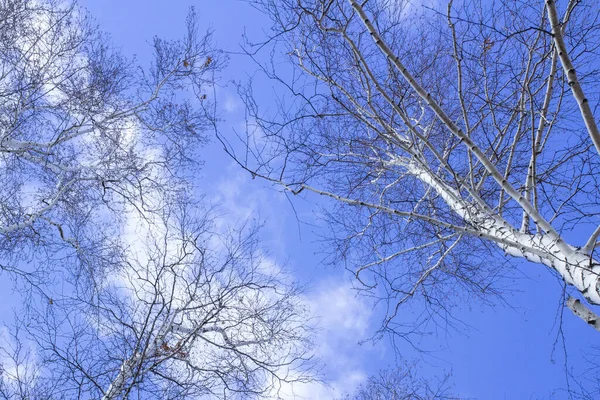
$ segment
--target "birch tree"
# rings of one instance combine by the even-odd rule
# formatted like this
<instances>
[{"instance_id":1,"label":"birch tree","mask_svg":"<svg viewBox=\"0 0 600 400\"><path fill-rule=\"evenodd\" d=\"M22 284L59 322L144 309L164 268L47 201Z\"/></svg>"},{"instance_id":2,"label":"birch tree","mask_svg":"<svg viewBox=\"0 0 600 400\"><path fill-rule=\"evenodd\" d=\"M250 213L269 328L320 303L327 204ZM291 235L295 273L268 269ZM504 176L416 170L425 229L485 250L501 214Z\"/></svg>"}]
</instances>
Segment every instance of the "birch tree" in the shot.
<instances>
[{"instance_id":1,"label":"birch tree","mask_svg":"<svg viewBox=\"0 0 600 400\"><path fill-rule=\"evenodd\" d=\"M56 290L52 301L31 306L19 327L28 334L14 337L0 348L7 355L16 355L3 362L5 371L29 370L34 372L3 376L2 382L13 392L43 393L46 399L73 398L123 399L131 398L181 399L220 398L225 399L274 398L283 384L313 380L309 338L310 326L307 310L302 306L298 290L258 247L257 230L252 227L220 233L215 229L213 216L177 205L149 224L142 223L145 234L136 237L136 244L130 248L113 277L100 288L92 300L78 291L63 292ZM35 357L18 357L29 346L35 349Z\"/></svg>"},{"instance_id":2,"label":"birch tree","mask_svg":"<svg viewBox=\"0 0 600 400\"><path fill-rule=\"evenodd\" d=\"M74 3L50 0L0 0L0 269L3 278L13 277L23 305L11 325L0 330L0 397L8 399L42 398L47 399L80 398L116 399L137 398L175 399L276 397L283 383L311 380L310 319L293 282L260 250L255 227L225 229L215 213L191 195L198 192L191 178L201 164L198 151L215 121L214 96L215 75L225 61L210 43L210 34L200 34L193 9L186 22L184 39L172 41L156 38L152 42L154 57L151 67L143 68L122 56L83 10Z\"/></svg>"},{"instance_id":3,"label":"birch tree","mask_svg":"<svg viewBox=\"0 0 600 400\"><path fill-rule=\"evenodd\" d=\"M189 171L199 165L195 152L206 141L205 130L213 124L213 102L211 94L216 72L224 63L210 43L210 35L200 33L193 10L189 15L182 39L173 41L155 38L152 44L154 59L150 68L143 68L119 53L86 13L71 2L57 1L1 0L0 5L0 233L1 270L36 282L51 279L51 272L58 265L77 265L72 272L81 275L98 273L102 258L109 258L117 232L110 228L118 225L119 213L134 205L144 212L152 211L144 199L152 192L175 189Z\"/></svg>"},{"instance_id":4,"label":"birch tree","mask_svg":"<svg viewBox=\"0 0 600 400\"><path fill-rule=\"evenodd\" d=\"M486 301L500 292L502 279L525 260L550 270L560 278L573 296L566 302L575 314L598 329L598 319L591 306L600 305L598 201L599 136L597 127L599 14L594 2L580 1L435 2L434 8L421 7L409 1L341 0L288 1L257 0L252 3L271 17L273 34L267 43L249 44L246 49L275 87L285 89L276 112L264 109L251 87L239 87L249 112L244 154L223 138L226 150L253 175L272 181L294 195L318 195L334 201L326 216L333 226L330 247L354 272L358 288L387 303L387 314L381 330L403 335L416 329L397 318L400 305L419 303L426 311L418 316L417 326L441 319L451 325L451 308L468 297ZM259 51L265 46L288 60L291 69L282 70L280 58L261 64Z\"/></svg>"}]
</instances>

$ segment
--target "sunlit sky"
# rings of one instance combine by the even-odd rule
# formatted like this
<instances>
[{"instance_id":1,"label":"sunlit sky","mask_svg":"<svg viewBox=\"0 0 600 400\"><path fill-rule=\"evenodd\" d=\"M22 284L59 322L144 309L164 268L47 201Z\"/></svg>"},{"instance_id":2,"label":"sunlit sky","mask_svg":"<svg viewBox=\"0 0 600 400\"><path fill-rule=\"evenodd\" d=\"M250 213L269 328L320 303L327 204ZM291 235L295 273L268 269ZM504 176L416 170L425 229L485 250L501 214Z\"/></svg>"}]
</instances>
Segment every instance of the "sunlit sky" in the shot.
<instances>
[{"instance_id":1,"label":"sunlit sky","mask_svg":"<svg viewBox=\"0 0 600 400\"><path fill-rule=\"evenodd\" d=\"M419 360L423 377L429 378L451 370L456 395L484 399L527 399L550 398L552 391L565 388L568 369L573 367L578 375L584 368L584 349L590 344L599 344L597 333L573 316L568 310L562 316L562 284L540 265L518 264L520 273L508 285L505 303L497 302L495 307L473 303L455 311L461 332L441 329L422 339L419 345L431 351L426 355L416 352L406 343L397 343L399 354L394 354L386 337L375 343L357 344L371 336L378 326L378 311L367 298L358 297L351 288L350 277L341 267L324 265L317 233L323 233L316 198L312 196L291 199L293 207L280 189L254 179L235 166L214 140L203 152L204 169L196 184L208 201L221 207L225 224L254 219L264 222L263 245L281 265L285 265L298 282L308 285L306 298L317 318L319 329L316 335L317 354L322 360L327 385L314 384L296 389L297 394L309 399L329 399L351 392L370 375L402 359ZM104 31L110 34L115 45L127 56L136 55L141 65L149 62L151 50L148 43L154 35L175 39L183 34L185 17L190 6L196 6L203 28L214 30L215 44L230 55L229 65L221 74L220 86L216 93L221 117L220 132L226 136L244 130L244 108L230 80L243 81L256 74L256 66L239 52L243 34L257 41L265 38L270 23L246 2L232 0L167 1L150 0L88 0L82 2ZM266 81L261 81L264 87L255 88L267 103L275 88ZM563 398L564 394L557 393L553 398ZM569 361L565 369L565 353Z\"/></svg>"}]
</instances>

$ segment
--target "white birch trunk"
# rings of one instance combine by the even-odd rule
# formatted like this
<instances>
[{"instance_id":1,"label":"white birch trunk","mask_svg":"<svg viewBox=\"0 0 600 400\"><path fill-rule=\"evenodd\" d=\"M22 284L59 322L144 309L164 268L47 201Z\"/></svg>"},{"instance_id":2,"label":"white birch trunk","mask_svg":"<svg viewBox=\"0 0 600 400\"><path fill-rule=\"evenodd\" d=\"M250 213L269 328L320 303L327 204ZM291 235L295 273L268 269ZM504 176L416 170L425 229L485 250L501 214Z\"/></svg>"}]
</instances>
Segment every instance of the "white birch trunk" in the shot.
<instances>
[{"instance_id":1,"label":"white birch trunk","mask_svg":"<svg viewBox=\"0 0 600 400\"><path fill-rule=\"evenodd\" d=\"M557 245L557 240L543 234L530 234L517 230L501 217L486 215L479 211L477 207L466 200L454 189L444 183L429 170L421 167L413 162L398 158L393 160L391 164L400 165L407 169L408 173L419 179L422 183L431 188L444 200L449 207L467 222L487 237L493 237L498 245L509 255L524 258L531 262L544 264L558 272L567 284L574 286L591 304L600 305L600 264L595 260L583 249L568 246L566 252L564 240L561 247Z\"/></svg>"},{"instance_id":2,"label":"white birch trunk","mask_svg":"<svg viewBox=\"0 0 600 400\"><path fill-rule=\"evenodd\" d=\"M101 400L110 400L117 399L124 390L127 383L133 376L134 369L138 364L140 360L140 356L138 352L131 357L123 362L116 378L113 380Z\"/></svg>"},{"instance_id":3,"label":"white birch trunk","mask_svg":"<svg viewBox=\"0 0 600 400\"><path fill-rule=\"evenodd\" d=\"M136 350L132 356L123 361L118 374L106 390L102 400L113 400L119 398L125 389L127 384L135 375L135 370L143 363L145 358L150 357L158 353L159 347L164 340L167 333L173 328L174 320L178 313L176 310L169 319L161 328L155 338L147 348L141 351Z\"/></svg>"}]
</instances>

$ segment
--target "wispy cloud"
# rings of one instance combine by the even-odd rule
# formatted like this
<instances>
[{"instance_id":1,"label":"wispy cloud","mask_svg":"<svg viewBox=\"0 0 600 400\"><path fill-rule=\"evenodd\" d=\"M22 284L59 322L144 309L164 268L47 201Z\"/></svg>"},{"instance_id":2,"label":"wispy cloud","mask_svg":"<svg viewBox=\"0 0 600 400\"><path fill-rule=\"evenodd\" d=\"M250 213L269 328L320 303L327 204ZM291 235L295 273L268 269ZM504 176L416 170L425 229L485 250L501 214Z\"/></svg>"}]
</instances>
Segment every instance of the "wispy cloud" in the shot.
<instances>
[{"instance_id":1,"label":"wispy cloud","mask_svg":"<svg viewBox=\"0 0 600 400\"><path fill-rule=\"evenodd\" d=\"M364 345L359 344L368 334L372 329L372 310L366 299L362 297L357 297L355 292L350 288L349 284L339 277L327 277L312 291L306 294L304 300L317 321L316 325L317 331L314 338L315 348L315 356L319 358L322 364L322 374L325 378L323 382L285 384L277 394L280 398L288 400L297 399L335 399L354 392L359 385L365 382L367 378L372 372L369 367L369 361L377 360L383 356L382 348L378 346Z\"/></svg>"},{"instance_id":2,"label":"wispy cloud","mask_svg":"<svg viewBox=\"0 0 600 400\"><path fill-rule=\"evenodd\" d=\"M303 300L309 309L314 318L316 330L313 340L315 345L315 356L321 360L325 381L302 384L284 385L277 394L285 399L332 399L354 391L371 373L368 360L380 358L383 352L380 347L369 344L362 345L358 344L370 335L373 330L372 308L368 299L358 296L342 273L330 270L321 272L322 275L313 277L313 282L317 282L313 288L305 293ZM267 237L276 237L286 228L283 224L284 216L293 212L282 194L264 189L261 184L250 180L241 172L231 169L221 182L215 185L211 198L212 202L219 205L223 212L220 224L225 225L234 224L257 215L266 220L264 229ZM285 242L281 240L276 246L282 246L276 253L286 255ZM273 265L281 265L282 261L273 257L268 260ZM295 271L289 271L292 280L296 280ZM297 264L291 259L291 265Z\"/></svg>"}]
</instances>

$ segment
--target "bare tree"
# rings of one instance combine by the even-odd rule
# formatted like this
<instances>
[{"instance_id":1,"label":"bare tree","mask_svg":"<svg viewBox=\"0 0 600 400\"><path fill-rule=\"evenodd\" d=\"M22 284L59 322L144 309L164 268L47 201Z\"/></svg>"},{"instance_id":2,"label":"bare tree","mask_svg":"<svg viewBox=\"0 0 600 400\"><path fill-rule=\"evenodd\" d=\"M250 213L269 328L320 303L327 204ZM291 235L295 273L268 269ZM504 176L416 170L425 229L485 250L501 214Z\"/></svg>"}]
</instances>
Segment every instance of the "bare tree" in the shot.
<instances>
[{"instance_id":1,"label":"bare tree","mask_svg":"<svg viewBox=\"0 0 600 400\"><path fill-rule=\"evenodd\" d=\"M381 370L378 374L370 377L365 384L360 386L354 393L345 397L344 400L443 400L460 399L452 394L448 383L449 378L448 374L441 379L434 383L419 377L416 364L406 364L401 367L397 367L385 370Z\"/></svg>"},{"instance_id":2,"label":"bare tree","mask_svg":"<svg viewBox=\"0 0 600 400\"><path fill-rule=\"evenodd\" d=\"M211 214L199 214L179 205L146 226L144 240L138 239L121 261L122 266L91 300L75 290L63 294L56 292L51 302L30 307L27 318L21 325L27 333L26 337L36 351L37 359L9 363L37 372L5 380L32 391L46 388L45 398L100 398L104 399L147 398L167 399L194 398L275 398L284 383L311 381L313 364L309 354L309 318L296 289L286 276L268 261L257 245L256 230L252 228L221 234L215 231ZM15 338L12 347L25 347ZM3 351L10 353L6 344Z\"/></svg>"},{"instance_id":3,"label":"bare tree","mask_svg":"<svg viewBox=\"0 0 600 400\"><path fill-rule=\"evenodd\" d=\"M457 301L473 296L485 300L498 292L511 264L491 255L501 251L511 257L544 265L556 274L576 297L568 301L569 307L585 321L597 327L598 316L584 304L600 305L600 267L596 255L600 233L598 214L599 137L596 123L600 80L596 63L600 32L599 15L594 3L583 1L542 1L452 2L439 10L412 6L410 1L343 0L285 1L256 0L253 4L267 13L273 21L273 34L268 42L248 46L248 54L253 55L266 75L288 90L290 96L282 95L276 115L262 110L250 88L240 88L249 110L248 136L244 138L245 155L223 139L226 148L239 163L253 174L283 186L288 193L312 192L336 201L328 219L333 223L331 248L352 266L359 288L388 303L388 314L381 329L395 333L414 332L414 325L405 330L396 313L403 303L419 303L425 310L416 324L434 322L440 315L446 323L452 323L450 310ZM281 70L279 58L261 65L256 52L265 47L273 49L271 54L287 54L292 70Z\"/></svg>"},{"instance_id":4,"label":"bare tree","mask_svg":"<svg viewBox=\"0 0 600 400\"><path fill-rule=\"evenodd\" d=\"M118 236L113 227L118 225L119 213L134 205L147 213L157 206L149 200L149 193L176 188L189 169L198 165L195 152L206 139L204 132L214 121L213 101L208 98L214 86L214 73L224 64L218 52L211 46L209 34L200 35L193 10L188 17L185 38L175 41L155 38L153 44L154 60L150 68L143 69L114 50L108 39L75 3L59 1L1 0L0 5L0 234L1 269L32 280L48 280L56 264L74 265L63 261L68 257L76 261L73 273L100 273L99 261L110 256L111 243Z\"/></svg>"},{"instance_id":5,"label":"bare tree","mask_svg":"<svg viewBox=\"0 0 600 400\"><path fill-rule=\"evenodd\" d=\"M226 232L216 229L216 215L187 194L196 192L189 178L200 164L197 149L206 141L205 132L215 121L213 94L216 73L225 61L210 43L210 34L200 35L192 9L187 20L185 38L177 41L153 39L154 61L147 70L120 55L83 10L74 3L50 0L0 0L0 269L15 279L25 307L17 313L13 327L2 330L0 346L0 397L10 399L42 398L46 399L79 398L123 399L135 397L167 399L276 397L283 383L312 380L308 316L298 296L298 288L259 250L255 227Z\"/></svg>"}]
</instances>

